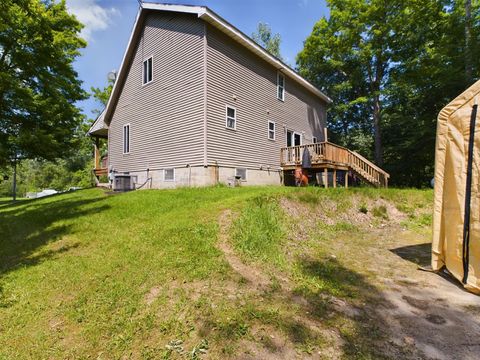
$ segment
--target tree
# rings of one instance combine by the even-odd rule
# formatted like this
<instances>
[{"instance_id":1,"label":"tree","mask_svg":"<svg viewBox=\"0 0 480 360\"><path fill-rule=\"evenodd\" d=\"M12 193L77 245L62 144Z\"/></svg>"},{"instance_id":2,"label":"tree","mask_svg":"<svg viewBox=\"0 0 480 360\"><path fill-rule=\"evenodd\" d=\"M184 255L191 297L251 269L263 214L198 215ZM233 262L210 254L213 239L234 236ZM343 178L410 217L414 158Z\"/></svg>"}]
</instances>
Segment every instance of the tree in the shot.
<instances>
[{"instance_id":1,"label":"tree","mask_svg":"<svg viewBox=\"0 0 480 360\"><path fill-rule=\"evenodd\" d=\"M84 99L86 95L81 88L81 84L73 67L73 62L79 54L79 49L85 47L86 43L78 36L82 26L75 17L67 12L65 1L41 0L3 0L0 5L0 166L8 165L10 159L18 154L23 158L34 158L52 160L60 156L65 156L74 151L78 138L75 133L82 121L79 109L75 106L75 102Z\"/></svg>"},{"instance_id":2,"label":"tree","mask_svg":"<svg viewBox=\"0 0 480 360\"><path fill-rule=\"evenodd\" d=\"M280 34L277 33L272 35L272 31L270 25L260 22L257 27L257 31L252 34L252 39L264 48L271 54L278 58L278 59L282 60L280 49L281 39Z\"/></svg>"},{"instance_id":3,"label":"tree","mask_svg":"<svg viewBox=\"0 0 480 360\"><path fill-rule=\"evenodd\" d=\"M103 89L98 87L91 87L91 92L92 90L91 96L102 106L101 110L97 109L93 110L94 113L98 115L101 113L106 106L110 97L113 88L114 82L113 80L109 79L107 85Z\"/></svg>"},{"instance_id":4,"label":"tree","mask_svg":"<svg viewBox=\"0 0 480 360\"><path fill-rule=\"evenodd\" d=\"M471 11L472 9L472 5L471 0L465 0L465 59L465 76L468 81L472 81L473 66L472 53L471 49L472 45L471 46L472 36L472 15Z\"/></svg>"},{"instance_id":5,"label":"tree","mask_svg":"<svg viewBox=\"0 0 480 360\"><path fill-rule=\"evenodd\" d=\"M330 9L330 17L322 19L315 25L311 35L306 39L304 49L298 54L297 61L300 72L316 84L328 84L327 92L333 96L340 95L344 106L358 116L362 117L354 127L371 128L373 132L375 162L379 165L383 165L383 147L381 135L382 97L392 58L392 44L395 40L391 29L399 20L402 16L402 1L396 0L389 1L383 0L332 0L328 2ZM337 110L335 114L340 118L334 119L334 123L342 123L343 131L347 132L351 122L349 118L351 114L341 115ZM347 109L340 109L344 114Z\"/></svg>"},{"instance_id":6,"label":"tree","mask_svg":"<svg viewBox=\"0 0 480 360\"><path fill-rule=\"evenodd\" d=\"M392 183L398 185L421 186L430 182L433 171L436 118L441 108L471 84L472 79L478 78L480 62L469 63L469 57L476 59L479 55L479 3L474 1L469 10L465 1L437 0L422 0L385 1L375 0L350 1L330 0L331 17L319 20L297 58L298 69L303 75L322 88L333 98L334 104L329 112L328 123L340 143L371 156L373 151L376 163L383 165L392 175ZM471 11L471 21L469 26L466 11Z\"/></svg>"}]
</instances>

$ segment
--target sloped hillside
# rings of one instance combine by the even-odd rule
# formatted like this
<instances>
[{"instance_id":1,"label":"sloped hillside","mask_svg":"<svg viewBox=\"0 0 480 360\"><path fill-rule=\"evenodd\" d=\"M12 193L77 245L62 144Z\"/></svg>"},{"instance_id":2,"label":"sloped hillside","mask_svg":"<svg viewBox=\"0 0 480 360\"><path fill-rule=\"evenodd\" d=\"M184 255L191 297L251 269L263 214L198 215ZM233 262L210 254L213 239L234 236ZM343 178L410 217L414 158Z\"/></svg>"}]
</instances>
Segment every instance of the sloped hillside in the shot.
<instances>
[{"instance_id":1,"label":"sloped hillside","mask_svg":"<svg viewBox=\"0 0 480 360\"><path fill-rule=\"evenodd\" d=\"M466 360L478 352L474 345L458 347L457 340L475 343L474 334L479 325L480 307L478 297L466 293L438 275L417 270L418 265L428 265L430 233L432 192L416 190L331 189L267 188L220 188L143 191L114 195L95 189L14 204L0 204L0 359L65 358L134 359L239 359L445 358L458 353Z\"/></svg>"}]
</instances>

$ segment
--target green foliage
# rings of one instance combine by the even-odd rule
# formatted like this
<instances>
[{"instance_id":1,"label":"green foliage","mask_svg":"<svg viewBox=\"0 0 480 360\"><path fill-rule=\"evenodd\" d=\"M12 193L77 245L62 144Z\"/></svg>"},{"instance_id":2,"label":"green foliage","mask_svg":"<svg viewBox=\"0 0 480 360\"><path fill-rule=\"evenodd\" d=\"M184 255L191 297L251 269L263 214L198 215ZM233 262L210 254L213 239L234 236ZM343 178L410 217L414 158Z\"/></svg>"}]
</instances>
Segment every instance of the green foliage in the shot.
<instances>
[{"instance_id":1,"label":"green foliage","mask_svg":"<svg viewBox=\"0 0 480 360\"><path fill-rule=\"evenodd\" d=\"M382 205L381 205L373 208L372 211L373 216L383 219L388 219L388 214L386 206Z\"/></svg>"},{"instance_id":2,"label":"green foliage","mask_svg":"<svg viewBox=\"0 0 480 360\"><path fill-rule=\"evenodd\" d=\"M252 39L264 48L271 54L278 58L278 59L282 59L280 50L281 38L279 33L273 34L270 25L260 22L257 27L257 31L252 34Z\"/></svg>"},{"instance_id":3,"label":"green foliage","mask_svg":"<svg viewBox=\"0 0 480 360\"><path fill-rule=\"evenodd\" d=\"M268 259L277 264L282 263L282 258L279 252L279 247L284 234L282 213L275 198L262 196L251 200L244 208L240 216L233 224L232 235L235 247L250 259L259 260L266 260Z\"/></svg>"},{"instance_id":4,"label":"green foliage","mask_svg":"<svg viewBox=\"0 0 480 360\"><path fill-rule=\"evenodd\" d=\"M297 197L299 201L313 205L317 205L321 200L321 198L316 193L307 191L308 192L303 192L298 194Z\"/></svg>"},{"instance_id":5,"label":"green foliage","mask_svg":"<svg viewBox=\"0 0 480 360\"><path fill-rule=\"evenodd\" d=\"M75 147L76 151L72 153L68 153L62 158L57 155L55 159L48 161L40 159L27 160L19 162L17 170L17 195L24 196L26 192L34 192L46 189L66 190L71 187L78 187L87 188L93 186L93 179L92 170L94 166L93 161L93 143L91 138L86 136L87 132L94 120L91 119L82 123L75 131ZM98 88L92 88L93 93L92 95L98 103L104 107L110 95L113 83L109 81L106 87L102 89ZM12 196L12 183L13 179L12 168L5 168L4 174L10 176L7 181L0 181L0 196ZM107 153L107 146L106 141L100 139L100 150L102 155ZM105 183L109 181L105 177L99 180ZM98 115L102 110L95 110Z\"/></svg>"},{"instance_id":6,"label":"green foliage","mask_svg":"<svg viewBox=\"0 0 480 360\"><path fill-rule=\"evenodd\" d=\"M25 196L26 192L33 192L40 191L44 189L54 189L59 191L66 190L71 187L78 187L87 188L93 185L92 171L93 167L93 161L92 144L91 139L85 136L85 132L88 125L85 124L77 133L78 140L77 147L77 152L66 157L64 159L58 158L52 161L48 161L36 159L20 161L17 167L17 195L21 196ZM0 196L11 196L13 188L13 168L6 168L2 174L8 175L9 179L5 181L0 181Z\"/></svg>"},{"instance_id":7,"label":"green foliage","mask_svg":"<svg viewBox=\"0 0 480 360\"><path fill-rule=\"evenodd\" d=\"M333 132L333 138L341 143L365 154L371 157L372 151L358 145L371 145L371 141L362 141L356 144L353 136L360 131L375 138L375 157L378 164L382 162L380 125L382 89L388 76L389 66L393 55L391 45L394 40L394 33L390 30L399 20L401 1L394 1L387 7L382 0L367 1L347 0L332 0L327 3L331 9L328 21L325 17L316 23L311 34L304 43L304 49L298 54L297 62L300 73L327 92L334 100L336 104L330 110L329 125Z\"/></svg>"},{"instance_id":8,"label":"green foliage","mask_svg":"<svg viewBox=\"0 0 480 360\"><path fill-rule=\"evenodd\" d=\"M108 80L107 87L106 85L103 89L101 88L95 87L91 87L92 94L91 95L102 107L102 109L95 109L94 112L98 115L101 113L106 106L110 97L112 89L113 89L114 81L109 79Z\"/></svg>"},{"instance_id":9,"label":"green foliage","mask_svg":"<svg viewBox=\"0 0 480 360\"><path fill-rule=\"evenodd\" d=\"M366 204L361 204L359 208L359 212L364 213L362 214L367 214L368 212L368 208Z\"/></svg>"},{"instance_id":10,"label":"green foliage","mask_svg":"<svg viewBox=\"0 0 480 360\"><path fill-rule=\"evenodd\" d=\"M321 19L315 25L311 34L304 43L304 49L297 55L297 63L300 73L326 92L335 101L328 113L328 124L332 132L332 140L372 158L390 172L392 184L412 186L427 186L433 174L435 132L437 115L441 108L473 82L471 74L477 79L480 74L480 63L474 62L468 67L468 58L477 58L480 54L480 3L473 2L471 8L471 23L466 22L465 2L448 0L396 0L386 3L381 0L329 0L330 17ZM470 41L465 41L467 27Z\"/></svg>"},{"instance_id":11,"label":"green foliage","mask_svg":"<svg viewBox=\"0 0 480 360\"><path fill-rule=\"evenodd\" d=\"M78 36L82 26L75 17L67 12L65 1L37 0L5 0L0 3L0 166L6 166L16 153L23 158L38 158L50 160L74 152L78 141L75 133L82 121L79 109L75 106L75 102L86 98L72 64L79 54L79 49L85 47L86 43Z\"/></svg>"}]
</instances>

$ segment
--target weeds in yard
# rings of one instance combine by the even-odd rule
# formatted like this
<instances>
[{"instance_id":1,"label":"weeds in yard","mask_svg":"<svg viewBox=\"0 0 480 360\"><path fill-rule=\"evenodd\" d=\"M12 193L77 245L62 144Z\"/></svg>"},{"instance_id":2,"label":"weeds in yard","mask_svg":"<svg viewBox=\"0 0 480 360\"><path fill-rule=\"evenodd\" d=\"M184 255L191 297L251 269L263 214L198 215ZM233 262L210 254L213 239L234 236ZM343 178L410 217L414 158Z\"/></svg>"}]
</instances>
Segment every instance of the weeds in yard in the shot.
<instances>
[{"instance_id":1,"label":"weeds in yard","mask_svg":"<svg viewBox=\"0 0 480 360\"><path fill-rule=\"evenodd\" d=\"M311 192L302 192L297 195L297 198L300 202L305 203L312 205L316 205L320 203L321 199L319 195L315 192L309 191Z\"/></svg>"},{"instance_id":2,"label":"weeds in yard","mask_svg":"<svg viewBox=\"0 0 480 360\"><path fill-rule=\"evenodd\" d=\"M248 258L254 260L269 261L277 265L281 264L284 260L281 254L280 247L285 236L284 223L284 218L281 210L275 197L261 196L250 200L243 209L237 220L235 220L232 229L232 239L234 243L234 247Z\"/></svg>"},{"instance_id":3,"label":"weeds in yard","mask_svg":"<svg viewBox=\"0 0 480 360\"><path fill-rule=\"evenodd\" d=\"M387 209L385 205L378 205L380 206L376 206L372 209L372 213L374 217L380 218L386 220L388 220L388 213Z\"/></svg>"},{"instance_id":4,"label":"weeds in yard","mask_svg":"<svg viewBox=\"0 0 480 360\"><path fill-rule=\"evenodd\" d=\"M368 208L366 204L362 203L359 207L359 212L364 213L362 214L367 214L368 212Z\"/></svg>"}]
</instances>

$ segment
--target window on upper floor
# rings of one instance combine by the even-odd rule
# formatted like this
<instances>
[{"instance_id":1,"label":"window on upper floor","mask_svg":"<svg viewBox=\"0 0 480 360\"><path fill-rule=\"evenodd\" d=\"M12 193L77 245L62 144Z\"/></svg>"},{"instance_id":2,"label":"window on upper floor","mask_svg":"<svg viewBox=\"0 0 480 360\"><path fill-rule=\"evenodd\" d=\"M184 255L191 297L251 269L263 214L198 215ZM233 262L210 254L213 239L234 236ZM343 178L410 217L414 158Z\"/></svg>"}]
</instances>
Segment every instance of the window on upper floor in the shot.
<instances>
[{"instance_id":1,"label":"window on upper floor","mask_svg":"<svg viewBox=\"0 0 480 360\"><path fill-rule=\"evenodd\" d=\"M150 83L153 79L153 57L149 57L149 58L143 61L143 85Z\"/></svg>"},{"instance_id":2,"label":"window on upper floor","mask_svg":"<svg viewBox=\"0 0 480 360\"><path fill-rule=\"evenodd\" d=\"M127 154L130 153L130 124L127 124L123 126L123 154Z\"/></svg>"},{"instance_id":3,"label":"window on upper floor","mask_svg":"<svg viewBox=\"0 0 480 360\"><path fill-rule=\"evenodd\" d=\"M317 143L318 141L317 137L313 136L312 141L313 143Z\"/></svg>"},{"instance_id":4,"label":"window on upper floor","mask_svg":"<svg viewBox=\"0 0 480 360\"><path fill-rule=\"evenodd\" d=\"M229 129L236 129L236 109L230 106L226 106L226 127Z\"/></svg>"},{"instance_id":5,"label":"window on upper floor","mask_svg":"<svg viewBox=\"0 0 480 360\"><path fill-rule=\"evenodd\" d=\"M277 74L277 98L282 101L284 101L285 97L285 79L284 75L279 72Z\"/></svg>"},{"instance_id":6,"label":"window on upper floor","mask_svg":"<svg viewBox=\"0 0 480 360\"><path fill-rule=\"evenodd\" d=\"M275 140L275 122L272 121L268 121L268 139L271 140Z\"/></svg>"}]
</instances>

